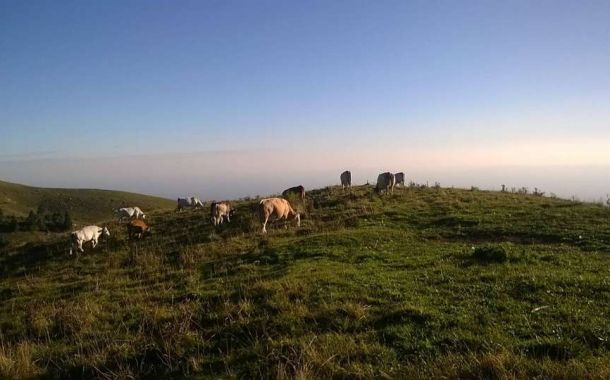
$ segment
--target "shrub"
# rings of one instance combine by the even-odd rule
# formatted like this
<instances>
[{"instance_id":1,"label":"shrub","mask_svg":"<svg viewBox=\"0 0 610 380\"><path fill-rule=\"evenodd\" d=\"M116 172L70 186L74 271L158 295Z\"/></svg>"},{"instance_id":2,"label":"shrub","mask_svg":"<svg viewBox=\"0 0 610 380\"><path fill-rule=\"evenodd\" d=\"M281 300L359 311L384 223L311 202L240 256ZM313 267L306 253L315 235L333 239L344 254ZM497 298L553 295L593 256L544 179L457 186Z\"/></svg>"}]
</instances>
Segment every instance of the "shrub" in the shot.
<instances>
[{"instance_id":1,"label":"shrub","mask_svg":"<svg viewBox=\"0 0 610 380\"><path fill-rule=\"evenodd\" d=\"M544 192L537 188L535 188L533 194L533 195L538 196L542 196L540 197L544 196L545 192Z\"/></svg>"},{"instance_id":2,"label":"shrub","mask_svg":"<svg viewBox=\"0 0 610 380\"><path fill-rule=\"evenodd\" d=\"M16 217L15 216L11 216L9 219L7 226L7 232L15 232L19 230L19 225Z\"/></svg>"},{"instance_id":3,"label":"shrub","mask_svg":"<svg viewBox=\"0 0 610 380\"><path fill-rule=\"evenodd\" d=\"M23 224L24 224L24 229L32 231L34 231L38 229L39 221L39 219L36 213L32 210L31 209L28 216L25 220Z\"/></svg>"},{"instance_id":4,"label":"shrub","mask_svg":"<svg viewBox=\"0 0 610 380\"><path fill-rule=\"evenodd\" d=\"M2 248L8 245L8 241L6 237L2 234L0 234L0 248Z\"/></svg>"},{"instance_id":5,"label":"shrub","mask_svg":"<svg viewBox=\"0 0 610 380\"><path fill-rule=\"evenodd\" d=\"M70 214L67 210L64 215L63 225L62 227L64 231L67 231L71 229L73 224L72 221Z\"/></svg>"},{"instance_id":6,"label":"shrub","mask_svg":"<svg viewBox=\"0 0 610 380\"><path fill-rule=\"evenodd\" d=\"M479 247L475 248L472 254L472 258L478 261L483 262L497 262L499 263L507 261L508 257L507 251L504 247L497 245L486 245Z\"/></svg>"}]
</instances>

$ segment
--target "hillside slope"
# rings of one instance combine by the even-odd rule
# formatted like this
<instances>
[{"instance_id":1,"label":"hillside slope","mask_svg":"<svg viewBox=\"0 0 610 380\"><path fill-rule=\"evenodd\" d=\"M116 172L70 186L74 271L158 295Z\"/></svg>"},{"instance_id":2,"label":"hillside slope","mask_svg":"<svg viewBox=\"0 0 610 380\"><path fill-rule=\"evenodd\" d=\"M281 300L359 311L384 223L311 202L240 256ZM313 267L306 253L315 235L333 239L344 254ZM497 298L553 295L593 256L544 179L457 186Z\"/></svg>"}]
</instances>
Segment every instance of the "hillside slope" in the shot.
<instances>
[{"instance_id":1,"label":"hillside slope","mask_svg":"<svg viewBox=\"0 0 610 380\"><path fill-rule=\"evenodd\" d=\"M41 204L62 209L66 208L71 212L73 219L76 223L90 223L111 218L113 208L136 205L145 210L168 209L176 206L174 201L158 197L126 192L90 189L75 189L43 188L33 187L0 181L0 208L6 214L21 216L27 215L30 210L36 210Z\"/></svg>"},{"instance_id":2,"label":"hillside slope","mask_svg":"<svg viewBox=\"0 0 610 380\"><path fill-rule=\"evenodd\" d=\"M121 378L162 377L255 378L610 378L610 210L601 206L523 195L451 189L407 188L379 198L370 187L362 186L345 193L336 188L309 191L301 228L270 227L268 236L260 236L260 224L250 211L257 200L240 202L231 223L214 230L205 211L152 213L150 221L156 234L143 242L127 242L123 226L110 222L111 239L78 258L66 256L66 242L33 244L0 256L0 377Z\"/></svg>"}]
</instances>

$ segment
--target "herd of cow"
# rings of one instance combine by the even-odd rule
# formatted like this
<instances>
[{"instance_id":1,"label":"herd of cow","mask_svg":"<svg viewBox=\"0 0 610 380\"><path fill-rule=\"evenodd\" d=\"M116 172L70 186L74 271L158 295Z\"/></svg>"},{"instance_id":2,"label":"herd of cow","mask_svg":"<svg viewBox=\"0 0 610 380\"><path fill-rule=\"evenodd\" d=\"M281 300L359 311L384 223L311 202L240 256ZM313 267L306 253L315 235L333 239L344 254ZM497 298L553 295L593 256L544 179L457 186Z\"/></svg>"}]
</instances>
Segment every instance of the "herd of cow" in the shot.
<instances>
[{"instance_id":1,"label":"herd of cow","mask_svg":"<svg viewBox=\"0 0 610 380\"><path fill-rule=\"evenodd\" d=\"M300 214L294 210L288 200L283 198L274 197L262 199L257 205L257 211L262 227L262 234L267 233L266 226L270 220L280 220L289 221L296 220L297 226L300 226ZM126 207L113 210L120 222L127 220L126 226L129 240L140 239L152 233L151 227L144 222L146 215L139 207ZM79 252L84 252L83 243L91 242L92 248L96 247L100 237L109 237L110 233L107 227L88 226L71 233L70 237L71 243L70 256L75 248ZM214 226L220 226L224 221L229 222L236 211L228 200L218 202L212 202L210 206L211 222ZM404 186L405 176L402 172L394 174L389 172L378 174L375 192L381 195L383 191L393 193L394 187L399 184ZM181 211L188 208L193 209L204 208L204 203L197 197L177 198L177 210ZM305 200L305 188L301 185L287 189L281 194L285 197L295 195L301 199ZM340 176L341 185L344 190L352 187L351 171L344 171Z\"/></svg>"}]
</instances>

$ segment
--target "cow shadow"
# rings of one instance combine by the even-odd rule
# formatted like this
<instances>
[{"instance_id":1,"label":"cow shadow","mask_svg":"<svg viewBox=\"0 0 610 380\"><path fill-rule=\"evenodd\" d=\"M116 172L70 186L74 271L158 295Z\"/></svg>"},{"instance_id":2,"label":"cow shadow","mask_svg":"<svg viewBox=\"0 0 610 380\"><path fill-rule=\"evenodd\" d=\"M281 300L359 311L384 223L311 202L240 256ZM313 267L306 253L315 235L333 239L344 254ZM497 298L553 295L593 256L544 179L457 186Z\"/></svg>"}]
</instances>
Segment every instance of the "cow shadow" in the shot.
<instances>
[{"instance_id":1,"label":"cow shadow","mask_svg":"<svg viewBox=\"0 0 610 380\"><path fill-rule=\"evenodd\" d=\"M68 257L69 244L57 241L52 243L27 243L11 252L4 252L0 257L0 278L6 278L31 271L35 268L39 267L50 261L58 260L62 257Z\"/></svg>"}]
</instances>

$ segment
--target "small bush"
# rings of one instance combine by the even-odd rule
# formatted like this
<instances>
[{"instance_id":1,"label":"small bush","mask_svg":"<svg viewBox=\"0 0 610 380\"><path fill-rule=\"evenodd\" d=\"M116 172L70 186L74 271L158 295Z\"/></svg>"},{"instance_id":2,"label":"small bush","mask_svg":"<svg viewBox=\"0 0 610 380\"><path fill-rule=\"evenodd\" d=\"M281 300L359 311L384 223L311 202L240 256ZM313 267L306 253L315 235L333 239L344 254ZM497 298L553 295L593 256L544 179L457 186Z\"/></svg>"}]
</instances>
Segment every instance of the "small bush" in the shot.
<instances>
[{"instance_id":1,"label":"small bush","mask_svg":"<svg viewBox=\"0 0 610 380\"><path fill-rule=\"evenodd\" d=\"M483 262L494 262L501 263L507 261L508 257L507 251L504 247L497 245L486 245L484 246L478 247L473 251L472 258L478 261Z\"/></svg>"},{"instance_id":2,"label":"small bush","mask_svg":"<svg viewBox=\"0 0 610 380\"><path fill-rule=\"evenodd\" d=\"M350 216L344 218L344 223L345 227L352 228L356 228L360 226L360 219L356 216Z\"/></svg>"}]
</instances>

